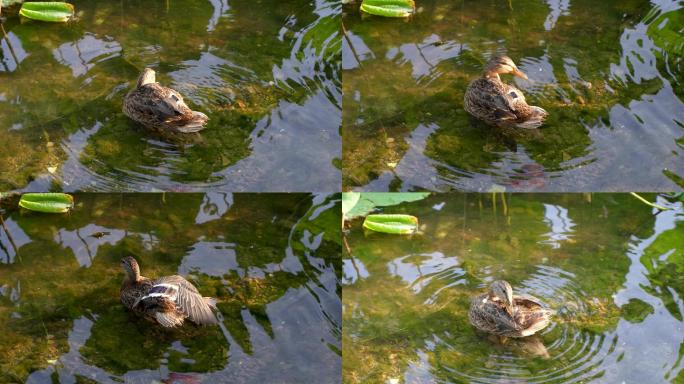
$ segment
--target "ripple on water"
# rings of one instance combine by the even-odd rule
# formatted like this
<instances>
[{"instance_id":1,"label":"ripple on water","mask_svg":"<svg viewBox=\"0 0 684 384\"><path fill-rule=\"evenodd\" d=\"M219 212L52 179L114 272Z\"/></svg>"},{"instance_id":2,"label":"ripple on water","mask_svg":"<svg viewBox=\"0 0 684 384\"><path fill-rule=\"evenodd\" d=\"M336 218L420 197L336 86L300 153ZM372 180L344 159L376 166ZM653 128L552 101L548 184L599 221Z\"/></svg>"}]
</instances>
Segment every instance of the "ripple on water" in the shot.
<instances>
[{"instance_id":1,"label":"ripple on water","mask_svg":"<svg viewBox=\"0 0 684 384\"><path fill-rule=\"evenodd\" d=\"M456 277L463 276L464 272L459 266L459 261L456 257L450 256L446 256L440 252L405 256L395 259L388 263L388 269L391 274L399 277L408 284L411 290L416 294L420 292L435 279L449 279Z\"/></svg>"},{"instance_id":2,"label":"ripple on water","mask_svg":"<svg viewBox=\"0 0 684 384\"><path fill-rule=\"evenodd\" d=\"M38 152L44 152L45 141L62 144L49 148L49 157L25 166L26 159L7 153L23 174L4 188L42 191L57 187L63 190L206 191L209 187L237 191L295 191L334 190L339 181L339 171L333 163L340 149L341 94L339 17L342 5L330 0L293 4L267 0L257 19L249 6L229 3L225 0L214 0L186 7L181 13L174 4L149 3L130 12L118 5L81 4L78 28L67 28L49 46L31 45L27 35L41 41L46 30L8 20L6 38L0 39L0 72L12 75L0 85L0 122L9 127L2 134L16 134L17 140ZM156 69L158 81L181 92L192 108L208 113L210 120L202 134L191 137L160 137L133 124L121 113L121 101L144 66ZM177 30L186 30L186 39L176 40ZM101 24L114 15L115 22ZM8 182L0 177L0 189Z\"/></svg>"},{"instance_id":3,"label":"ripple on water","mask_svg":"<svg viewBox=\"0 0 684 384\"><path fill-rule=\"evenodd\" d=\"M428 189L436 191L453 190L484 191L503 188L513 191L679 190L682 186L681 144L684 106L677 90L682 81L682 39L674 37L681 28L681 2L668 0L654 1L645 9L619 9L623 4L600 6L547 0L547 8L534 3L517 4L512 12L504 14L484 3L452 2L441 0L429 4L398 32L394 25L368 22L350 9L344 19L347 29L343 65L347 95L345 102L345 131L351 132L345 144L349 170L344 186L371 191ZM529 77L529 81L505 75L503 80L521 89L529 103L545 108L550 115L540 130L521 132L493 129L471 119L462 107L463 94L469 82L478 76L487 60L497 54L508 54ZM383 145L384 135L394 138L393 145ZM381 150L368 151L376 141L381 143ZM516 37L509 36L513 27Z\"/></svg>"},{"instance_id":4,"label":"ripple on water","mask_svg":"<svg viewBox=\"0 0 684 384\"><path fill-rule=\"evenodd\" d=\"M489 354L480 356L465 370L450 366L447 361L439 361L440 367L445 369L451 378L480 383L514 383L579 382L601 375L600 365L615 352L617 336L610 334L597 334L580 329L573 324L574 320L589 313L588 296L577 284L575 275L560 268L541 264L535 267L535 271L524 280L514 286L514 293L535 296L546 306L556 312L549 327L534 336L521 339L510 339L504 342L495 338L483 336L478 341L490 345ZM401 278L415 295L428 294L424 304L431 305L450 301L454 286L468 286L468 278L458 258L447 256L440 252L401 256L387 263L390 274ZM471 339L453 339L447 331L444 335L433 334L433 338L425 343L429 351L441 350L437 356L445 356L455 353L477 353L478 348L471 348L467 345L459 344L459 340L472 343ZM432 362L422 350L417 349L419 360L409 364L404 377L427 382L434 379L429 368ZM485 268L481 281L472 292L472 296L484 290L497 278L490 269ZM544 365L535 365L535 359L544 359Z\"/></svg>"},{"instance_id":5,"label":"ripple on water","mask_svg":"<svg viewBox=\"0 0 684 384\"><path fill-rule=\"evenodd\" d=\"M0 382L45 383L58 376L60 382L94 381L100 383L200 382L235 383L268 382L296 383L315 382L319 377L340 378L341 303L338 276L339 266L339 196L321 194L316 196L284 194L275 199L257 195L211 193L159 195L145 194L76 194L77 208L68 215L47 216L20 211L15 204L3 206L4 227L11 232L14 246L0 227L0 311L3 316L2 331L9 336L0 339ZM134 254L141 264L143 274L152 277L178 273L189 279L200 291L217 299L218 327L188 327L162 331L141 319L136 320L119 304L118 291L122 272L117 261L124 254ZM51 344L50 352L29 346ZM41 328L39 338L31 327ZM4 250L18 248L17 255Z\"/></svg>"},{"instance_id":6,"label":"ripple on water","mask_svg":"<svg viewBox=\"0 0 684 384\"><path fill-rule=\"evenodd\" d=\"M608 334L596 334L582 330L573 325L572 319L588 313L587 296L575 282L576 276L560 268L546 265L538 265L535 272L514 287L514 294L525 294L535 296L546 306L556 311L549 326L535 336L521 339L513 339L502 342L491 337L481 339L483 343L491 343L494 351L482 357L466 371L449 368L450 374L457 378L479 383L517 383L578 382L602 375L598 367L615 351L616 336ZM477 291L485 290L495 276L485 276ZM544 359L544 365L535 365L535 359ZM467 346L458 346L459 349L467 350Z\"/></svg>"}]
</instances>

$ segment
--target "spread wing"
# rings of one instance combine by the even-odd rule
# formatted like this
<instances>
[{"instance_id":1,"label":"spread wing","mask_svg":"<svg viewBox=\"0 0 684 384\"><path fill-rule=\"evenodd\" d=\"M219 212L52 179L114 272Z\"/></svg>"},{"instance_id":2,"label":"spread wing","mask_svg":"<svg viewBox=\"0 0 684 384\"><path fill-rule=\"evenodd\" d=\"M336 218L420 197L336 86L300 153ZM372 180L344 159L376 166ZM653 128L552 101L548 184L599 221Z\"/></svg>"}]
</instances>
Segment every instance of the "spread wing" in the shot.
<instances>
[{"instance_id":1,"label":"spread wing","mask_svg":"<svg viewBox=\"0 0 684 384\"><path fill-rule=\"evenodd\" d=\"M177 308L194 323L201 325L216 324L217 320L213 312L211 307L207 301L191 283L181 276L176 275L159 278L155 283L153 290L157 287L161 288L166 287L167 292L173 297Z\"/></svg>"}]
</instances>

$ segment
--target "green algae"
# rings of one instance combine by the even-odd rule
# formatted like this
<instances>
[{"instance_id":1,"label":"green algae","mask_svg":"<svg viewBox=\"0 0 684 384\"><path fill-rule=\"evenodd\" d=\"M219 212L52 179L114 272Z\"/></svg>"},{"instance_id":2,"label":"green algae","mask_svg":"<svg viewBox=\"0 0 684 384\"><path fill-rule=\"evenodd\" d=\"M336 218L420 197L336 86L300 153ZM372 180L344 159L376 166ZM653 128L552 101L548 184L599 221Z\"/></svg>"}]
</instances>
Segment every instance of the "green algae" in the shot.
<instances>
[{"instance_id":1,"label":"green algae","mask_svg":"<svg viewBox=\"0 0 684 384\"><path fill-rule=\"evenodd\" d=\"M113 377L166 366L172 372L208 373L221 371L230 365L231 371L240 372L241 361L255 354L262 354L269 342L258 336L262 331L272 343L276 337L287 337L290 328L297 329L297 323L271 323L282 314L275 306L294 291L314 288L325 303L334 303L341 293L337 281L340 271L339 196L297 194L249 195L216 195L214 200L203 194L75 194L76 205L70 214L40 218L8 206L3 215L17 242L17 253L13 254L5 237L0 238L0 330L5 336L0 343L0 382L23 382L33 372L52 369L78 373L79 366L63 356L78 353L82 366L99 368ZM118 262L122 256L133 255L140 261L143 274L149 277L176 274L201 244L210 244L202 256L216 261L211 249L229 249L223 270L203 262L183 271L203 295L217 298L228 340L219 327L197 327L190 324L180 329L164 330L127 312L121 305L118 298L122 275ZM340 365L339 342L325 330L332 325L307 318L308 332L321 336L297 351L295 342L287 353L314 361L325 361L325 367L283 367L282 379L293 383L310 369L328 370ZM307 300L289 306L303 316L339 317L339 307L311 306ZM75 351L66 339L85 326L88 331L87 338ZM277 268L289 252L304 270ZM321 348L330 352L307 357L312 344L321 343ZM245 377L260 370L245 361ZM224 211L217 204L230 196L230 208ZM198 211L209 216L208 221L197 223ZM307 243L308 237L319 238L316 244ZM234 264L230 264L230 252L235 254Z\"/></svg>"},{"instance_id":2,"label":"green algae","mask_svg":"<svg viewBox=\"0 0 684 384\"><path fill-rule=\"evenodd\" d=\"M249 157L268 155L254 152L254 140L270 128L271 116L282 114L284 122L304 126L317 118L328 105L306 104L320 92L330 105L337 105L338 64L341 50L335 26L339 24L339 12L332 2L319 2L314 8L306 1L285 3L274 1L230 4L227 8L206 1L195 0L182 3L155 1L144 3L77 2L78 22L65 25L38 25L34 23L19 23L18 17L9 17L3 26L8 35L13 54L2 51L0 71L7 80L0 87L0 125L5 127L1 134L12 145L0 152L0 158L6 166L0 172L0 189L21 189L40 178L39 186L32 188L64 190L122 190L197 189L206 183L232 182L220 173ZM121 100L145 66L155 67L158 81L181 91L190 106L210 115L210 123L199 138L161 136L137 126L121 113ZM333 168L334 153L330 153L329 161L312 160L316 147L292 161L291 168L301 165ZM260 169L248 169L245 183L267 179ZM280 111L289 104L301 108L295 115ZM330 188L312 187L305 190L325 190ZM320 146L330 145L326 140L320 139ZM46 145L51 145L50 154L45 154ZM279 36L285 28L292 32Z\"/></svg>"},{"instance_id":3,"label":"green algae","mask_svg":"<svg viewBox=\"0 0 684 384\"><path fill-rule=\"evenodd\" d=\"M418 13L398 28L394 20L364 19L354 6L345 7L344 23L346 35L343 130L343 187L377 191L437 190L488 190L494 185L503 185L510 191L559 190L563 191L634 190L677 190L682 169L670 160L681 156L675 142L681 137L681 118L657 119L665 103L675 110L681 111L680 60L676 53L681 44L673 32L678 30L680 10L662 13L659 5L651 8L639 1L594 4L586 1L573 2L571 9L550 9L541 2L517 3L509 10L490 3L451 2L435 0L422 2ZM524 87L528 102L542 106L551 113L542 129L532 132L490 128L472 119L463 109L463 94L469 82L479 75L488 56L505 52L522 66L529 65L544 78ZM655 134L653 128L670 132L659 145L673 151L658 151L655 146L643 146L642 153L652 152L669 164L653 163L668 174L658 175L626 152L629 145L616 136L618 131L629 138L640 137L642 131ZM537 172L521 172L518 162L532 164L542 170ZM652 95L662 96L658 102L635 108L636 104L651 100ZM648 72L642 64L650 53L655 57ZM633 112L634 122L615 118L620 114ZM613 176L630 169L629 177ZM644 24L648 27L648 36L640 35ZM628 177L633 185L642 184L640 188L628 187ZM531 182L519 182L517 178L533 178ZM432 175L430 179L415 176L426 173ZM655 46L649 45L648 37L653 36Z\"/></svg>"},{"instance_id":4,"label":"green algae","mask_svg":"<svg viewBox=\"0 0 684 384\"><path fill-rule=\"evenodd\" d=\"M657 342L660 332L674 332L681 318L681 283L678 279L681 225L681 204L667 204L677 212L667 219L660 219L628 194L518 194L508 195L458 194L435 194L424 200L383 208L385 214L412 214L421 218L421 236L408 239L365 233L359 220L353 221L347 236L351 254L345 260L343 311L343 375L345 383L384 382L457 382L486 380L498 377L523 381L542 376L553 382L562 382L570 377L585 382L662 377L668 375L660 367L675 363L676 356L668 353L680 350L684 340L673 334ZM483 291L490 281L501 278L508 280L514 288L539 297L556 312L552 326L534 338L503 341L477 334L469 323L467 312L471 297ZM653 229L670 226L673 220L677 228L654 233ZM644 268L645 281L630 272ZM641 328L624 330L622 325L625 321ZM559 229L561 220L570 225ZM642 350L652 354L648 357L642 357ZM646 195L649 200L656 200L656 195ZM669 352L655 353L660 347ZM615 363L621 373L616 376Z\"/></svg>"}]
</instances>

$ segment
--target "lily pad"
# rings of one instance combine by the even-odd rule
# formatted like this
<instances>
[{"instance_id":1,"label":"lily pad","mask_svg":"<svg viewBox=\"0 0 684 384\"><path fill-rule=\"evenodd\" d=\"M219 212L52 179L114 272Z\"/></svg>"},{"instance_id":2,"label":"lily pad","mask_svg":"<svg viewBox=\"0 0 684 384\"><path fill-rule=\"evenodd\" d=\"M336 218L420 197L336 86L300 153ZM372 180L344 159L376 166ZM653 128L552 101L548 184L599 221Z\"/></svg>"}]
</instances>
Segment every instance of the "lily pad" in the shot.
<instances>
[{"instance_id":1,"label":"lily pad","mask_svg":"<svg viewBox=\"0 0 684 384\"><path fill-rule=\"evenodd\" d=\"M351 211L358 202L361 194L357 192L343 192L342 195L342 210L343 218Z\"/></svg>"},{"instance_id":2,"label":"lily pad","mask_svg":"<svg viewBox=\"0 0 684 384\"><path fill-rule=\"evenodd\" d=\"M23 4L19 14L30 19L49 22L65 22L69 20L73 17L75 10L73 4L62 2L29 2Z\"/></svg>"},{"instance_id":3,"label":"lily pad","mask_svg":"<svg viewBox=\"0 0 684 384\"><path fill-rule=\"evenodd\" d=\"M371 192L369 193L361 193L354 206L346 211L345 218L350 220L356 217L364 216L376 209L376 208L397 205L406 202L421 200L429 196L430 192L407 192L397 193ZM347 204L351 203L350 199Z\"/></svg>"},{"instance_id":4,"label":"lily pad","mask_svg":"<svg viewBox=\"0 0 684 384\"><path fill-rule=\"evenodd\" d=\"M415 2L412 0L364 0L361 5L361 11L377 16L402 18L411 16L415 11Z\"/></svg>"},{"instance_id":5,"label":"lily pad","mask_svg":"<svg viewBox=\"0 0 684 384\"><path fill-rule=\"evenodd\" d=\"M23 194L19 202L19 206L28 210L46 213L64 213L70 211L74 205L74 200L71 195L62 193L28 193Z\"/></svg>"},{"instance_id":6,"label":"lily pad","mask_svg":"<svg viewBox=\"0 0 684 384\"><path fill-rule=\"evenodd\" d=\"M374 215L368 215L364 221L363 226L366 229L378 232L390 234L412 234L416 232L418 228L418 219L414 216L402 214L376 214Z\"/></svg>"}]
</instances>

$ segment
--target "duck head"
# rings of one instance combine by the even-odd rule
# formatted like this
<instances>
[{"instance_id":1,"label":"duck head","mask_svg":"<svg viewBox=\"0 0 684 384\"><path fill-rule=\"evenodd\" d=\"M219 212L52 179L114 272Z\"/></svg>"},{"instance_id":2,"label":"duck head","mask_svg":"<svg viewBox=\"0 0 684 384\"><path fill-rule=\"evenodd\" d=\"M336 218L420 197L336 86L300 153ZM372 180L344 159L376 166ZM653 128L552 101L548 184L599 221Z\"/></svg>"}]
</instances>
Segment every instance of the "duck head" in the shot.
<instances>
[{"instance_id":1,"label":"duck head","mask_svg":"<svg viewBox=\"0 0 684 384\"><path fill-rule=\"evenodd\" d=\"M510 57L506 56L494 56L488 63L485 67L484 71L485 77L494 77L498 78L500 74L513 74L513 75L527 80L529 78L521 71L520 71Z\"/></svg>"},{"instance_id":2,"label":"duck head","mask_svg":"<svg viewBox=\"0 0 684 384\"><path fill-rule=\"evenodd\" d=\"M129 256L121 259L120 264L126 273L126 280L133 282L137 281L140 277L140 273L139 266L136 260L133 257Z\"/></svg>"},{"instance_id":3,"label":"duck head","mask_svg":"<svg viewBox=\"0 0 684 384\"><path fill-rule=\"evenodd\" d=\"M490 285L489 292L489 298L493 299L497 298L504 304L508 313L512 314L513 296L512 289L511 285L507 282L503 280L497 280Z\"/></svg>"},{"instance_id":4,"label":"duck head","mask_svg":"<svg viewBox=\"0 0 684 384\"><path fill-rule=\"evenodd\" d=\"M140 87L146 84L155 83L156 81L155 71L153 69L149 68L145 68L142 73L138 79L137 83L137 87Z\"/></svg>"}]
</instances>

